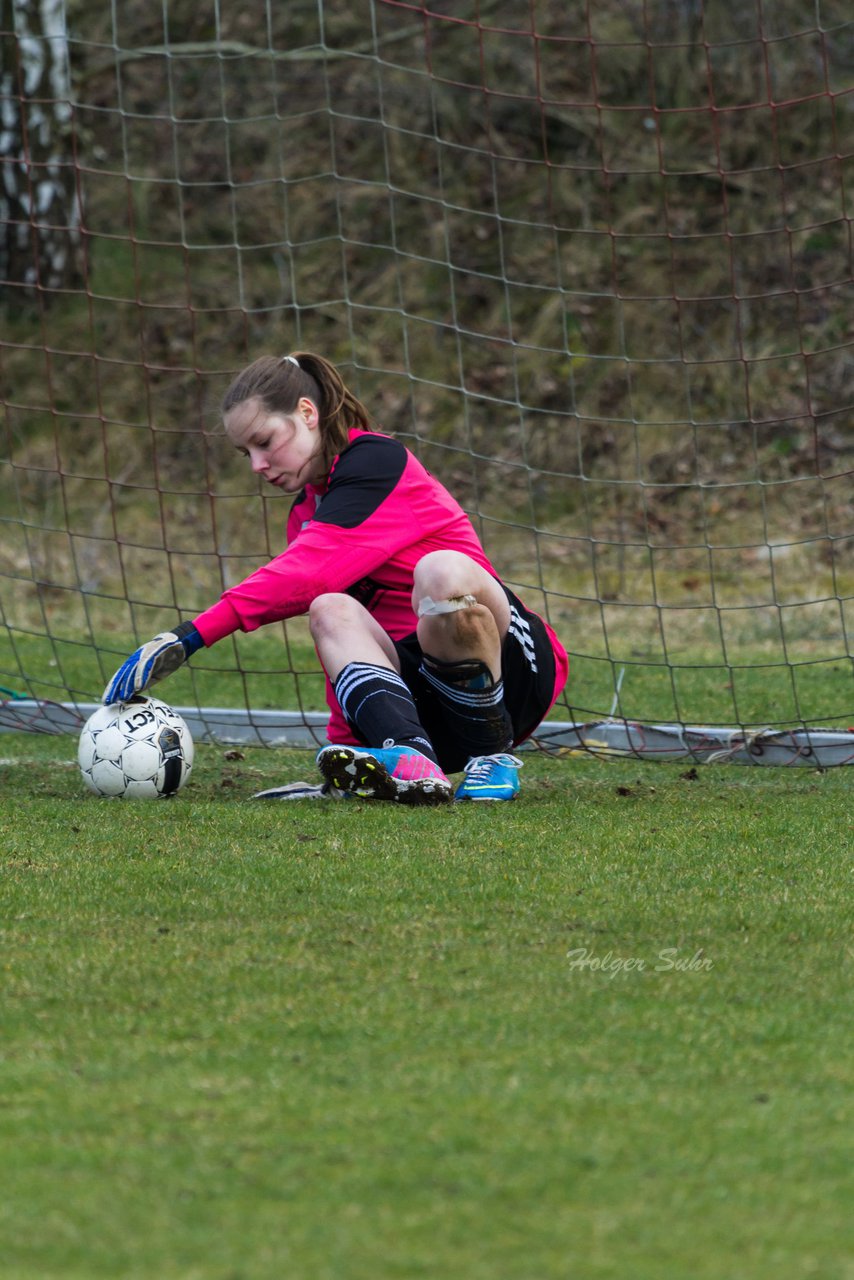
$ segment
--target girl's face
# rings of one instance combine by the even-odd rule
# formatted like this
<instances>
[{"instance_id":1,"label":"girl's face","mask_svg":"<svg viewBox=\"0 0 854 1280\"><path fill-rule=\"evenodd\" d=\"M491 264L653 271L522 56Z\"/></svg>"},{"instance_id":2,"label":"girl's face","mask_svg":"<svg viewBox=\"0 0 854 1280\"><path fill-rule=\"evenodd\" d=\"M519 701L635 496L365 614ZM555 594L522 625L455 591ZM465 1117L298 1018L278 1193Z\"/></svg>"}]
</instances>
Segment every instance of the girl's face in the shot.
<instances>
[{"instance_id":1,"label":"girl's face","mask_svg":"<svg viewBox=\"0 0 854 1280\"><path fill-rule=\"evenodd\" d=\"M252 397L228 410L224 417L226 434L237 449L249 459L253 472L287 493L297 493L308 483L318 483L324 476L324 465L320 453L319 413L313 402L306 397L302 397L291 414L268 413L259 397Z\"/></svg>"}]
</instances>

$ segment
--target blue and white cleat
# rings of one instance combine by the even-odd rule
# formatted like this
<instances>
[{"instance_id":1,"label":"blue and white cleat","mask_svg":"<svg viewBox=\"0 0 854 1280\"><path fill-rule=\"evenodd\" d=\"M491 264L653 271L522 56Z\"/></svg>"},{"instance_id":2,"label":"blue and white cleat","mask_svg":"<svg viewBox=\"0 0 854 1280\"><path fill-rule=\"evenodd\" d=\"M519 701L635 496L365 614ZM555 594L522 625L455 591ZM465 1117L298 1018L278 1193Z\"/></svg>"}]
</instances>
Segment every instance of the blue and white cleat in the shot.
<instances>
[{"instance_id":1,"label":"blue and white cleat","mask_svg":"<svg viewBox=\"0 0 854 1280\"><path fill-rule=\"evenodd\" d=\"M524 763L516 757L507 753L473 757L465 766L465 776L457 788L454 799L458 801L512 801L520 790L518 772Z\"/></svg>"},{"instance_id":2,"label":"blue and white cleat","mask_svg":"<svg viewBox=\"0 0 854 1280\"><path fill-rule=\"evenodd\" d=\"M416 750L406 747L362 748L345 745L331 745L321 749L316 758L318 766L327 783L341 792L364 799L378 799L413 805L430 805L448 802L453 798L451 784L438 765Z\"/></svg>"}]
</instances>

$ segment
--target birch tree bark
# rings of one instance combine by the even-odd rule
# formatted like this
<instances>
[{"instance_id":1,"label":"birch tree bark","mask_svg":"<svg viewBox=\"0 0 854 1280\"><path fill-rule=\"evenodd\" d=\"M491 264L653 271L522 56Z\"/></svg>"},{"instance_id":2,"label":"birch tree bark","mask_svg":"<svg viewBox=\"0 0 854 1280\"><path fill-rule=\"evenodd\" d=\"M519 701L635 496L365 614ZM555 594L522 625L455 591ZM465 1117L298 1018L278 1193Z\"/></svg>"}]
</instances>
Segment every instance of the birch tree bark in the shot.
<instances>
[{"instance_id":1,"label":"birch tree bark","mask_svg":"<svg viewBox=\"0 0 854 1280\"><path fill-rule=\"evenodd\" d=\"M40 291L72 287L80 282L81 206L73 147L73 115L64 0L0 0L0 282Z\"/></svg>"}]
</instances>

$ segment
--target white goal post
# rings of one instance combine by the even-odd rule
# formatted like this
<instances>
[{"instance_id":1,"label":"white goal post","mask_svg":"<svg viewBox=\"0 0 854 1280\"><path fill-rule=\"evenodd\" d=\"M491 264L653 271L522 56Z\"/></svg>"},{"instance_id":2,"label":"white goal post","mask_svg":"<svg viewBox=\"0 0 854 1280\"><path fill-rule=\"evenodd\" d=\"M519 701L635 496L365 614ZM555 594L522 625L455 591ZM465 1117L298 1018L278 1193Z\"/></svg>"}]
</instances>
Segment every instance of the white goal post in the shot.
<instances>
[{"instance_id":1,"label":"white goal post","mask_svg":"<svg viewBox=\"0 0 854 1280\"><path fill-rule=\"evenodd\" d=\"M266 497L224 446L218 401L230 374L260 353L314 348L334 361L384 429L398 435L460 498L507 583L552 622L571 655L569 684L537 741L555 752L817 766L854 763L854 76L854 19L842 0L721 5L719 0L419 3L319 0L224 7L215 0L165 0L161 6L17 0L3 8L0 363L4 416L0 447L0 727L66 731L78 726L129 647L201 609L283 545L286 502ZM322 741L322 682L300 620L221 644L161 689L201 737L262 743Z\"/></svg>"}]
</instances>

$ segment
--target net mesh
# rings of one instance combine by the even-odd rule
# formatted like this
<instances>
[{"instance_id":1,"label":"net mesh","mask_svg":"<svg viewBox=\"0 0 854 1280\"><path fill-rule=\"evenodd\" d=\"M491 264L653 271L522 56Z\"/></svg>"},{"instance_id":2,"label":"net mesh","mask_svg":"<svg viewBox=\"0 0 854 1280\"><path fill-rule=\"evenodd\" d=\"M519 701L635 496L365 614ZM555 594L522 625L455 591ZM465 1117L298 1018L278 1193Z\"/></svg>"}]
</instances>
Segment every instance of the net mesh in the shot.
<instances>
[{"instance_id":1,"label":"net mesh","mask_svg":"<svg viewBox=\"0 0 854 1280\"><path fill-rule=\"evenodd\" d=\"M854 326L851 218L854 195L854 23L842 2L675 0L557 4L332 2L227 6L195 0L62 7L16 0L2 35L4 294L0 581L0 679L5 695L76 702L94 699L129 648L180 618L191 618L283 545L286 503L265 496L222 440L217 402L231 374L260 353L312 348L331 358L383 428L400 436L462 501L507 582L553 623L571 655L571 677L555 717L737 726L846 726L854 721L851 636L854 631ZM203 707L321 709L323 687L302 619L218 645L170 682L169 701Z\"/></svg>"}]
</instances>

